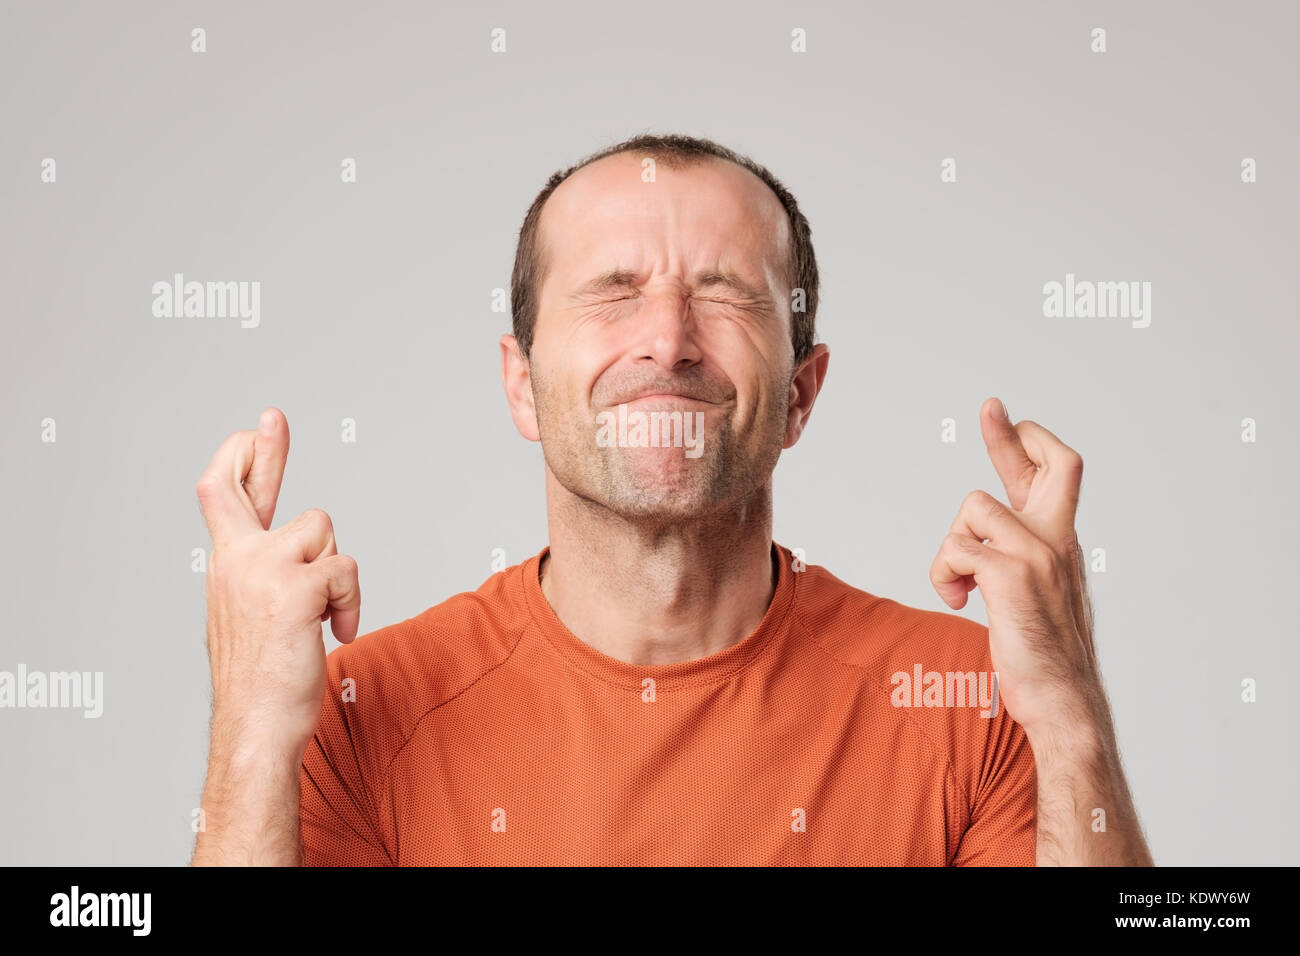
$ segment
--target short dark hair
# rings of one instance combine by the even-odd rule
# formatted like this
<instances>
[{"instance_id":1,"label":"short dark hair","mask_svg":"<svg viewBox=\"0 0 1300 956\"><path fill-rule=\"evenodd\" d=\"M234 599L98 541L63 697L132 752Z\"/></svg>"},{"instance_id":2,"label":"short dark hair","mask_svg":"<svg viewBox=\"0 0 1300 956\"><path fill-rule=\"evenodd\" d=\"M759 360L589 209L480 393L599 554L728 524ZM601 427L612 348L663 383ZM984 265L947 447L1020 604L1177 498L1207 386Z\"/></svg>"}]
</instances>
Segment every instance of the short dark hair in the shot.
<instances>
[{"instance_id":1,"label":"short dark hair","mask_svg":"<svg viewBox=\"0 0 1300 956\"><path fill-rule=\"evenodd\" d=\"M520 231L511 279L511 301L514 333L524 357L529 357L539 307L540 287L548 266L539 235L539 223L544 204L557 187L577 170L608 156L630 152L644 153L671 169L678 169L714 157L736 163L758 176L777 195L788 215L791 237L786 277L791 289L803 289L803 311L792 312L792 342L796 366L812 352L814 341L815 318L818 301L818 273L809 224L789 190L765 167L711 140L681 135L641 134L592 154L574 165L552 174L529 208Z\"/></svg>"}]
</instances>

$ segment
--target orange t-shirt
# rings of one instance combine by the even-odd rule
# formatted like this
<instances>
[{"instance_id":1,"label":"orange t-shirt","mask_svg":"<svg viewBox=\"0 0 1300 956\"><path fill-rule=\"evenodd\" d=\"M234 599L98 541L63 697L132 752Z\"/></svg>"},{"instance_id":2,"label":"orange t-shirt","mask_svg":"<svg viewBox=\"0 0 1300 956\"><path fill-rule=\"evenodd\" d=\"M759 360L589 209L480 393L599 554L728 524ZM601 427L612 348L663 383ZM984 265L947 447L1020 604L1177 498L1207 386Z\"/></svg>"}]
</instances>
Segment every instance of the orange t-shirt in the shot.
<instances>
[{"instance_id":1,"label":"orange t-shirt","mask_svg":"<svg viewBox=\"0 0 1300 956\"><path fill-rule=\"evenodd\" d=\"M557 619L540 588L537 569L546 550L417 615L335 648L327 657L328 682L320 720L301 769L301 833L305 865L945 865L1034 865L1036 792L1033 756L1023 729L995 703L986 626L954 614L912 608L849 586L818 565L795 571L792 552L773 542L780 573L774 597L758 628L733 646L701 659L642 667L608 657L578 639Z\"/></svg>"}]
</instances>

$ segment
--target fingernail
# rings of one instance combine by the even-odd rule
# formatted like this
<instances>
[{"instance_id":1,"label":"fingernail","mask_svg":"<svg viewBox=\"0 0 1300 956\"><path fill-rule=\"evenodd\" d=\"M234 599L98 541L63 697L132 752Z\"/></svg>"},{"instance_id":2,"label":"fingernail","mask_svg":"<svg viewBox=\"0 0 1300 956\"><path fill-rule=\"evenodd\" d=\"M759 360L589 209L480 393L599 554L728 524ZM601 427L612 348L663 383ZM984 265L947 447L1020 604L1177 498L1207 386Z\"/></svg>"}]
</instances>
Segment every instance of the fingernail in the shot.
<instances>
[{"instance_id":1,"label":"fingernail","mask_svg":"<svg viewBox=\"0 0 1300 956\"><path fill-rule=\"evenodd\" d=\"M1002 410L1003 417L1008 421L1010 421L1010 417L1009 412L1004 402L1000 398L999 400Z\"/></svg>"},{"instance_id":2,"label":"fingernail","mask_svg":"<svg viewBox=\"0 0 1300 956\"><path fill-rule=\"evenodd\" d=\"M274 425L274 414L268 409L263 412L259 419L259 429L263 435L269 436L273 433Z\"/></svg>"}]
</instances>

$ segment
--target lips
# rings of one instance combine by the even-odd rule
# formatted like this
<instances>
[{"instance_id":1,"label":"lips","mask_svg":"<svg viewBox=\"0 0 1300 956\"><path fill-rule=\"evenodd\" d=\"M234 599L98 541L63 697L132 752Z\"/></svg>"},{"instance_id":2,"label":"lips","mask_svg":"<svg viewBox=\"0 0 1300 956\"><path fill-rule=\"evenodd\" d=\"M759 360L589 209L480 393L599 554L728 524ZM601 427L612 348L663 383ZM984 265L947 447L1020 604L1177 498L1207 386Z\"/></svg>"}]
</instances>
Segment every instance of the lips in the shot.
<instances>
[{"instance_id":1,"label":"lips","mask_svg":"<svg viewBox=\"0 0 1300 956\"><path fill-rule=\"evenodd\" d=\"M675 393L650 393L652 394L641 395L627 401L623 404L631 404L644 401L671 402L697 402L713 404L705 400Z\"/></svg>"}]
</instances>

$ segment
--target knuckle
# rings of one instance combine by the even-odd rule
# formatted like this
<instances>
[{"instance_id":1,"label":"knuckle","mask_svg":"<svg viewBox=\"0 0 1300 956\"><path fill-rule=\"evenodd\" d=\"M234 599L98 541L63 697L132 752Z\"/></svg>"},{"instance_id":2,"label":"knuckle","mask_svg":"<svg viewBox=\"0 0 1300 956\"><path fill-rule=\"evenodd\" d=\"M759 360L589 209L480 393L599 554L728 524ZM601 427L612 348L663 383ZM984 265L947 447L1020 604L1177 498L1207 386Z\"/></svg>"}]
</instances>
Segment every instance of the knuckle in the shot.
<instances>
[{"instance_id":1,"label":"knuckle","mask_svg":"<svg viewBox=\"0 0 1300 956\"><path fill-rule=\"evenodd\" d=\"M325 533L330 533L333 529L332 520L327 512L320 508L310 508L303 512L300 518L306 527Z\"/></svg>"},{"instance_id":2,"label":"knuckle","mask_svg":"<svg viewBox=\"0 0 1300 956\"><path fill-rule=\"evenodd\" d=\"M1058 566L1058 556L1047 544L1039 543L1034 546L1026 559L1026 563L1032 572L1045 578L1055 577Z\"/></svg>"},{"instance_id":3,"label":"knuckle","mask_svg":"<svg viewBox=\"0 0 1300 956\"><path fill-rule=\"evenodd\" d=\"M986 495L986 500L981 501L981 506L986 519L992 521L999 518L1004 510L1002 504L990 495Z\"/></svg>"},{"instance_id":4,"label":"knuckle","mask_svg":"<svg viewBox=\"0 0 1300 956\"><path fill-rule=\"evenodd\" d=\"M214 496L217 490L219 480L217 476L209 472L205 472L197 481L195 487L195 491L198 498L202 501L209 499Z\"/></svg>"},{"instance_id":5,"label":"knuckle","mask_svg":"<svg viewBox=\"0 0 1300 956\"><path fill-rule=\"evenodd\" d=\"M979 514L988 518L996 517L1001 512L1001 505L994 496L982 489L977 489L968 493L964 499L962 506L963 513L970 514Z\"/></svg>"},{"instance_id":6,"label":"knuckle","mask_svg":"<svg viewBox=\"0 0 1300 956\"><path fill-rule=\"evenodd\" d=\"M974 550L976 544L970 536L963 533L951 532L945 537L943 549L949 555L963 555Z\"/></svg>"}]
</instances>

